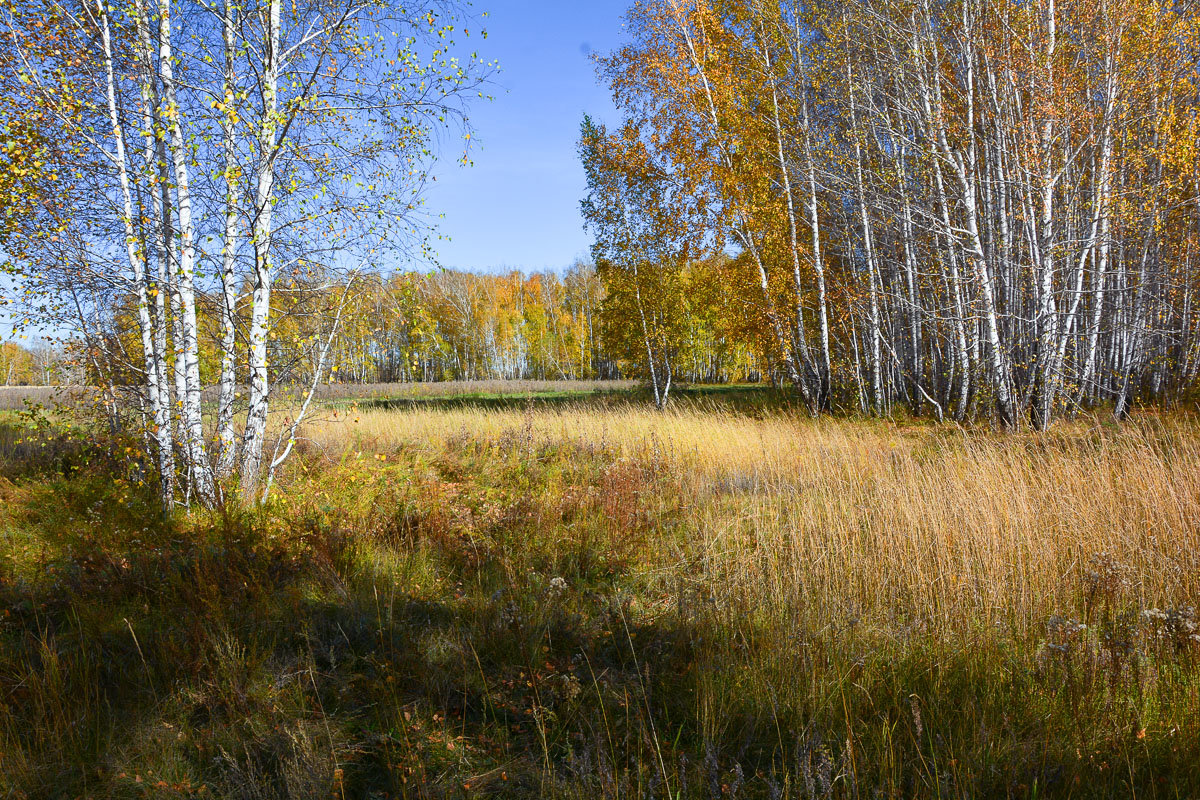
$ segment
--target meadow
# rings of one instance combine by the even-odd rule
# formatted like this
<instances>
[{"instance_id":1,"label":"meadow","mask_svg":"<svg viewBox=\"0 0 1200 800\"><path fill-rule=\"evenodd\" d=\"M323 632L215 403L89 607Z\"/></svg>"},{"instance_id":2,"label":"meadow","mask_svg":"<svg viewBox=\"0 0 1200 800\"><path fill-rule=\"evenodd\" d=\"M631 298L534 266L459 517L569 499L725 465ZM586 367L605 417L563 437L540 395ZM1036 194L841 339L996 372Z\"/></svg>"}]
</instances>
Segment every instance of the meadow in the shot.
<instances>
[{"instance_id":1,"label":"meadow","mask_svg":"<svg viewBox=\"0 0 1200 800\"><path fill-rule=\"evenodd\" d=\"M1197 797L1200 787L1200 425L1192 415L1142 412L1120 428L1092 416L1058 424L1050 434L1013 434L904 420L810 419L761 393L729 389L685 393L663 414L632 392L505 399L449 395L416 404L333 397L304 429L296 453L266 507L162 518L135 452L88 429L8 417L0 433L0 797L454 798L776 798Z\"/></svg>"},{"instance_id":2,"label":"meadow","mask_svg":"<svg viewBox=\"0 0 1200 800\"><path fill-rule=\"evenodd\" d=\"M38 386L2 386L0 390L0 412L24 410L28 402L47 406L52 406L59 398L62 393L55 387Z\"/></svg>"},{"instance_id":3,"label":"meadow","mask_svg":"<svg viewBox=\"0 0 1200 800\"><path fill-rule=\"evenodd\" d=\"M315 399L329 406L358 402L373 404L443 401L475 403L498 399L535 397L539 401L551 399L591 399L604 395L619 395L625 398L636 388L636 382L627 380L597 381L480 380L476 381L447 381L414 383L321 384L316 388ZM64 386L0 386L0 411L21 411L31 402L50 408L59 402L71 402L93 394L93 390ZM218 394L217 387L208 387L204 393L204 403L215 404ZM301 403L307 386L287 392L290 399Z\"/></svg>"}]
</instances>

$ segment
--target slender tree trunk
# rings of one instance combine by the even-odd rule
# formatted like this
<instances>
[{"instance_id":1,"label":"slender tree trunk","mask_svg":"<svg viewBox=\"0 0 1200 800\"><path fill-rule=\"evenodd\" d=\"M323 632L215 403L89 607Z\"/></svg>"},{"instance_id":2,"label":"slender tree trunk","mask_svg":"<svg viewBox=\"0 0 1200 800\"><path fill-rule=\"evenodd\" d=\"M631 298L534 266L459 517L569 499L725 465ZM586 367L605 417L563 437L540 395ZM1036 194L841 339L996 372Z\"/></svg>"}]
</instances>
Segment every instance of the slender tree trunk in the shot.
<instances>
[{"instance_id":1,"label":"slender tree trunk","mask_svg":"<svg viewBox=\"0 0 1200 800\"><path fill-rule=\"evenodd\" d=\"M964 37L967 49L964 92L967 108L965 135L968 141L965 156L951 149L946 131L938 72L933 72L932 98L928 84L922 79L921 93L925 113L929 119L941 156L954 170L962 196L967 239L965 248L978 288L988 345L992 383L999 420L1007 428L1016 424L1011 387L1011 372L999 324L994 288L980 231L976 183L977 173L975 131L975 83L974 79L975 55L970 47L971 23L967 1L962 6ZM934 43L931 62L939 64L937 49ZM932 25L928 2L925 6L927 25Z\"/></svg>"},{"instance_id":2,"label":"slender tree trunk","mask_svg":"<svg viewBox=\"0 0 1200 800\"><path fill-rule=\"evenodd\" d=\"M918 292L917 273L918 269L915 248L913 214L907 186L908 176L906 160L902 153L900 176L903 212L902 229L903 260L907 299L906 317L908 322L910 354L910 370L912 379L919 393L913 400L914 411L920 411L920 395L928 396L923 385L924 370L921 337L920 301Z\"/></svg>"},{"instance_id":3,"label":"slender tree trunk","mask_svg":"<svg viewBox=\"0 0 1200 800\"><path fill-rule=\"evenodd\" d=\"M1047 113L1040 132L1041 143L1042 172L1040 179L1040 223L1037 239L1040 258L1039 262L1037 370L1033 408L1033 424L1039 430L1044 430L1050 426L1055 400L1056 372L1055 355L1059 338L1059 314L1055 297L1056 262L1055 258L1056 238L1055 234L1054 203L1057 180L1054 161L1055 141L1054 110ZM1054 61L1057 43L1057 26L1055 0L1048 0L1046 19L1047 48L1045 65L1047 102L1052 104L1055 78Z\"/></svg>"},{"instance_id":4,"label":"slender tree trunk","mask_svg":"<svg viewBox=\"0 0 1200 800\"><path fill-rule=\"evenodd\" d=\"M233 420L237 381L236 362L236 308L238 288L235 273L238 238L238 207L239 187L235 137L236 75L234 66L235 42L233 0L225 0L223 19L223 36L225 55L223 107L221 117L223 144L225 191L225 212L221 275L222 309L221 364L217 418L218 454L216 473L222 479L227 478L235 467L237 449Z\"/></svg>"},{"instance_id":5,"label":"slender tree trunk","mask_svg":"<svg viewBox=\"0 0 1200 800\"><path fill-rule=\"evenodd\" d=\"M199 371L199 340L194 283L195 267L195 234L192 217L192 203L185 141L174 79L170 0L159 0L159 66L165 101L163 120L169 132L168 145L173 161L180 244L177 285L181 316L179 323L183 340L175 344L183 356L183 393L180 398L183 427L186 433L186 448L189 458L189 470L197 496L202 503L210 505L216 500L212 471L205 448L201 402L202 389Z\"/></svg>"},{"instance_id":6,"label":"slender tree trunk","mask_svg":"<svg viewBox=\"0 0 1200 800\"><path fill-rule=\"evenodd\" d=\"M174 469L170 441L170 424L161 425L162 411L166 404L155 343L153 323L150 312L150 286L148 278L145 246L139 247L134 224L134 211L124 128L118 110L116 96L116 82L110 24L107 7L102 0L98 0L96 6L101 36L106 86L106 96L114 148L113 159L121 191L123 228L126 238L126 254L134 274L134 282L137 295L139 329L143 351L143 367L145 371L148 399L155 415L155 440L157 444L157 460L160 473L160 498L165 511L174 503Z\"/></svg>"},{"instance_id":7,"label":"slender tree trunk","mask_svg":"<svg viewBox=\"0 0 1200 800\"><path fill-rule=\"evenodd\" d=\"M258 163L256 179L255 212L252 240L255 259L254 291L249 338L250 399L243 444L242 475L242 493L245 498L252 501L256 498L261 469L270 391L267 342L269 331L271 292L273 278L271 261L274 163L278 126L278 101L279 55L282 0L268 0L266 17L263 21L266 34L263 53L262 92L263 117L258 132Z\"/></svg>"},{"instance_id":8,"label":"slender tree trunk","mask_svg":"<svg viewBox=\"0 0 1200 800\"><path fill-rule=\"evenodd\" d=\"M1100 174L1098 181L1096 202L1099 226L1093 248L1094 253L1098 251L1093 278L1092 313L1088 327L1086 353L1079 383L1079 398L1086 396L1096 368L1101 323L1105 303L1106 283L1109 264L1111 231L1109 211L1111 188L1110 165L1113 148L1113 130L1117 93L1114 65L1110 58L1107 83L1106 112L1103 133Z\"/></svg>"},{"instance_id":9,"label":"slender tree trunk","mask_svg":"<svg viewBox=\"0 0 1200 800\"><path fill-rule=\"evenodd\" d=\"M818 321L821 352L821 361L818 399L821 409L829 410L831 401L831 361L830 332L825 268L822 249L815 162L812 147L807 95L802 100L805 151L807 166L808 200L807 205L812 244L812 258L817 284Z\"/></svg>"},{"instance_id":10,"label":"slender tree trunk","mask_svg":"<svg viewBox=\"0 0 1200 800\"><path fill-rule=\"evenodd\" d=\"M849 90L851 126L853 139L855 180L860 221L862 228L864 256L868 275L869 308L867 337L870 341L868 350L871 385L871 399L875 413L884 414L884 402L883 387L878 274L872 226L868 210L863 171L863 154L860 140L853 77L847 64L847 78Z\"/></svg>"},{"instance_id":11,"label":"slender tree trunk","mask_svg":"<svg viewBox=\"0 0 1200 800\"><path fill-rule=\"evenodd\" d=\"M803 384L801 392L813 413L819 410L820 385L813 390L808 387L809 376L817 372L812 366L807 341L804 318L804 291L801 267L798 226L790 173L784 151L782 125L780 120L778 91L770 57L769 47L764 30L763 43L764 62L772 84L772 118L778 162L787 211L790 252L793 271L793 285L795 300L795 359L798 365L797 371L799 379Z\"/></svg>"},{"instance_id":12,"label":"slender tree trunk","mask_svg":"<svg viewBox=\"0 0 1200 800\"><path fill-rule=\"evenodd\" d=\"M647 366L650 376L656 407L661 410L665 407L666 401L665 392L661 391L654 355L650 333L643 302L640 284L640 273L636 259L633 264L635 296L647 358Z\"/></svg>"}]
</instances>

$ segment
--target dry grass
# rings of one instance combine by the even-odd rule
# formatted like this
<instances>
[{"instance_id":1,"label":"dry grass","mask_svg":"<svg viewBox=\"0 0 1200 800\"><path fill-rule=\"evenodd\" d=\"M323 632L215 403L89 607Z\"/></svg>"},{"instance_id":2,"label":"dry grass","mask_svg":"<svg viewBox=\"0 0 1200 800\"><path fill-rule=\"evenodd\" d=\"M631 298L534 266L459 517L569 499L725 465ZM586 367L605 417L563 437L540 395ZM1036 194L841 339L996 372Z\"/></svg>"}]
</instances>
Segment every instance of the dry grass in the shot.
<instances>
[{"instance_id":1,"label":"dry grass","mask_svg":"<svg viewBox=\"0 0 1200 800\"><path fill-rule=\"evenodd\" d=\"M660 414L641 407L602 410L576 408L515 411L456 410L358 413L309 432L324 451L431 452L468 444L502 450L518 430L537 448L594 448L656 474L656 491L681 499L682 521L652 532L640 551L640 568L665 595L653 615L678 613L707 631L706 677L696 688L699 723L708 742L738 737L747 713L789 719L793 727L777 744L784 751L799 719L837 728L847 739L840 758L885 758L898 712L919 736L964 704L968 720L985 742L1026 704L1044 702L1080 725L1071 747L1110 767L1106 747L1135 733L1140 747L1154 731L1172 741L1200 712L1194 668L1200 651L1200 469L1200 430L1192 418L1143 417L1119 429L1089 421L1062 426L1049 437L779 416L757 419L707 409ZM984 766L976 762L943 787L950 795L986 785ZM850 717L877 715L881 689L914 706L886 712L864 731ZM906 766L886 757L874 779L903 794ZM1018 794L1056 780L1058 765L1047 775L1030 766ZM1037 757L1039 744L1028 742L1004 755L1006 766ZM942 745L955 733L944 728L937 735ZM1179 663L1190 665L1181 685ZM1034 680L1013 680L1012 671Z\"/></svg>"},{"instance_id":2,"label":"dry grass","mask_svg":"<svg viewBox=\"0 0 1200 800\"><path fill-rule=\"evenodd\" d=\"M419 383L367 384L323 384L318 389L317 398L324 401L444 398L467 397L522 397L530 395L575 395L610 392L626 392L637 384L633 381L581 381L488 380L484 381L454 381ZM0 410L23 410L26 400L51 407L59 399L77 397L83 390L76 388L45 386L20 386L16 387L0 387ZM291 390L283 386L277 391L282 398L304 391L307 387ZM218 389L211 387L205 391L205 401L216 401Z\"/></svg>"},{"instance_id":3,"label":"dry grass","mask_svg":"<svg viewBox=\"0 0 1200 800\"><path fill-rule=\"evenodd\" d=\"M1200 789L1200 427L1192 418L1144 416L1119 429L1090 421L1061 426L1049 436L684 408L667 413L606 403L588 407L331 409L308 427L273 504L256 515L153 523L132 479L84 469L70 479L0 479L0 547L0 605L0 771L28 795L144 796L161 781L162 796L311 797L787 798L1194 797Z\"/></svg>"},{"instance_id":4,"label":"dry grass","mask_svg":"<svg viewBox=\"0 0 1200 800\"><path fill-rule=\"evenodd\" d=\"M443 446L453 441L497 441L508 431L526 428L539 443L567 442L611 448L677 476L697 515L701 551L737 586L764 590L763 602L801 605L851 603L913 614L944 625L1001 621L1025 631L1043 624L1049 611L1069 601L1090 558L1103 556L1127 568L1137 600L1160 604L1200 596L1200 450L1200 430L1192 420L1145 417L1120 429L1084 424L1064 425L1052 436L1012 436L932 427L778 417L762 419L692 410L662 414L632 406L617 411L579 408L522 412L465 409L362 412L326 421L306 434L320 447L336 453L350 440L369 450Z\"/></svg>"},{"instance_id":5,"label":"dry grass","mask_svg":"<svg viewBox=\"0 0 1200 800\"><path fill-rule=\"evenodd\" d=\"M27 401L45 406L52 406L60 397L63 391L56 387L44 387L20 386L16 387L0 387L0 411L11 410L25 410Z\"/></svg>"},{"instance_id":6,"label":"dry grass","mask_svg":"<svg viewBox=\"0 0 1200 800\"><path fill-rule=\"evenodd\" d=\"M379 384L330 384L319 386L317 397L323 400L409 398L439 398L463 396L482 396L501 397L551 393L564 394L622 391L627 391L636 385L635 381L621 380L608 381L586 380L570 381L550 380L481 380Z\"/></svg>"}]
</instances>

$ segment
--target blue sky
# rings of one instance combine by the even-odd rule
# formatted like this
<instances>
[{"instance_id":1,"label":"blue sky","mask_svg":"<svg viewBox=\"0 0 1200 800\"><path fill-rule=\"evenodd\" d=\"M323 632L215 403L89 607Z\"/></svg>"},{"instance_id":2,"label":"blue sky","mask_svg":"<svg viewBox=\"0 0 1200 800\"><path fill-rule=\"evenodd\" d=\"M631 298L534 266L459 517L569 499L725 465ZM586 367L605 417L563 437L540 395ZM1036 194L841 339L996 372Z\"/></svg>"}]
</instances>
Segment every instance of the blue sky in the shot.
<instances>
[{"instance_id":1,"label":"blue sky","mask_svg":"<svg viewBox=\"0 0 1200 800\"><path fill-rule=\"evenodd\" d=\"M474 166L458 167L449 150L427 195L428 211L445 215L438 228L451 240L434 242L442 266L476 271L560 269L588 253L589 240L578 213L586 182L574 148L584 112L610 124L616 117L608 90L598 84L589 52L608 53L620 43L626 0L475 0L476 12L487 12L488 40L476 43L483 58L500 61L493 101L477 103L470 114L479 145L472 151Z\"/></svg>"}]
</instances>

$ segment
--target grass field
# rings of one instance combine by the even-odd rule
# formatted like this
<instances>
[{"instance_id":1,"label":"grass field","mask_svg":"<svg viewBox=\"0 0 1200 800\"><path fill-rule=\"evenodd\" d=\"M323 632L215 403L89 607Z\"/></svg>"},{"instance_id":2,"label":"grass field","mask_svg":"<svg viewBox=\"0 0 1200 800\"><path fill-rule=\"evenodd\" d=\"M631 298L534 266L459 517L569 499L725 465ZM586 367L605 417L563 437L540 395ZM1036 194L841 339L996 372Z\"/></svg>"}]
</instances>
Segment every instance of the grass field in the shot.
<instances>
[{"instance_id":1,"label":"grass field","mask_svg":"<svg viewBox=\"0 0 1200 800\"><path fill-rule=\"evenodd\" d=\"M1087 419L1039 436L880 421L808 420L764 395L728 390L692 393L665 415L611 394L510 404L460 396L413 404L335 403L315 417L267 508L161 520L131 453L85 436L0 428L0 797L346 797L777 798L1196 797L1200 788L1200 425L1190 416L1141 415L1121 429Z\"/></svg>"},{"instance_id":2,"label":"grass field","mask_svg":"<svg viewBox=\"0 0 1200 800\"><path fill-rule=\"evenodd\" d=\"M651 392L628 380L584 381L490 380L376 384L334 384L318 386L315 398L320 405L339 409L352 404L379 409L427 407L522 408L526 405L565 405L573 403L623 405L633 401L652 398ZM683 403L706 400L714 404L746 410L755 407L778 408L793 405L792 395L757 385L717 386L676 387L673 395ZM67 404L92 397L94 392L71 387L20 387L0 387L0 411L22 411L30 402L50 408L60 402ZM299 403L307 391L306 387L275 387L277 404ZM215 386L204 391L204 403L215 403L218 391Z\"/></svg>"},{"instance_id":3,"label":"grass field","mask_svg":"<svg viewBox=\"0 0 1200 800\"><path fill-rule=\"evenodd\" d=\"M450 381L419 383L361 384L322 384L317 388L316 400L327 405L336 406L356 402L384 405L391 403L428 403L434 401L463 402L509 400L515 403L531 398L538 402L573 400L595 400L598 396L610 395L628 399L636 390L635 382L626 380L590 381L487 380L483 381ZM69 402L92 394L76 387L34 386L0 387L0 411L24 410L28 401L51 408L56 402ZM276 387L276 394L285 400L302 398L309 386ZM205 403L216 402L219 390L214 385L204 391Z\"/></svg>"},{"instance_id":4,"label":"grass field","mask_svg":"<svg viewBox=\"0 0 1200 800\"><path fill-rule=\"evenodd\" d=\"M317 398L326 401L352 400L385 401L392 399L430 399L434 398L481 399L534 396L539 399L568 396L581 399L601 393L627 393L636 388L636 382L628 380L601 381L597 380L559 381L533 380L483 380L479 381L450 381L415 383L366 384L332 384L319 387Z\"/></svg>"},{"instance_id":5,"label":"grass field","mask_svg":"<svg viewBox=\"0 0 1200 800\"><path fill-rule=\"evenodd\" d=\"M70 401L74 391L65 388L41 386L16 386L12 387L0 387L0 412L25 410L28 402L48 407L52 406L59 401Z\"/></svg>"}]
</instances>

